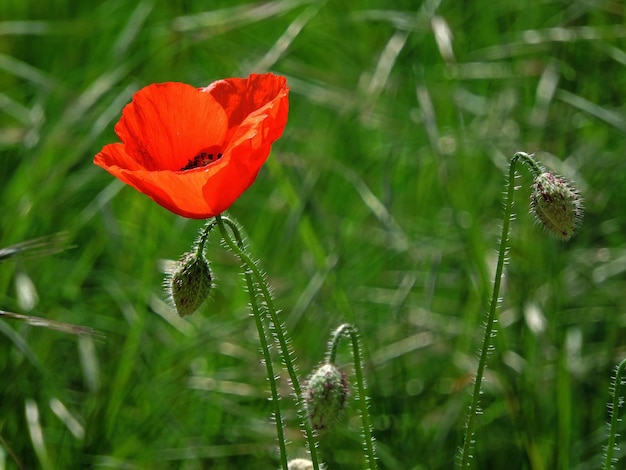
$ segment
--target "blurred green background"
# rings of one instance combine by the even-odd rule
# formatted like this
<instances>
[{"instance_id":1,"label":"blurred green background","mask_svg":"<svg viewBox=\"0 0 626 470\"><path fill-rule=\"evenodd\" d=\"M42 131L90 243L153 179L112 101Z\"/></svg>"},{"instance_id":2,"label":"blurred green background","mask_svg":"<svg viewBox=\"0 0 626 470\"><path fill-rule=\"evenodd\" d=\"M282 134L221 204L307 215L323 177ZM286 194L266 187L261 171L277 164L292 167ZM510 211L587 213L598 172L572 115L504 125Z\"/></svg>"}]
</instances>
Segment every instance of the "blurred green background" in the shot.
<instances>
[{"instance_id":1,"label":"blurred green background","mask_svg":"<svg viewBox=\"0 0 626 470\"><path fill-rule=\"evenodd\" d=\"M0 318L0 468L269 469L278 467L268 388L237 260L214 237L207 251L218 283L206 305L187 321L177 318L164 300L162 265L188 250L203 222L178 218L92 164L93 155L116 138L112 128L135 90L154 82L177 80L203 87L216 79L269 71L286 76L291 87L289 124L256 182L229 211L246 229L252 254L260 260L275 291L303 377L322 360L330 331L346 321L360 329L381 469L449 469L457 458L492 280L508 161L516 151L534 152L540 163L575 181L585 197L586 215L579 235L564 244L542 232L527 212L530 176L521 169L499 330L489 362L474 455L477 469L598 469L605 442L610 380L616 364L626 355L626 175L626 20L623 2L617 0L469 1L277 0L268 2L117 0L103 2L2 0L0 10L0 248L64 230L67 250L48 256L20 256L0 262L0 309L94 328L98 336L79 336ZM357 414L353 400L343 423L320 442L329 469L363 469ZM290 456L306 456L286 375L281 376ZM340 366L351 373L348 347L340 352Z\"/></svg>"}]
</instances>

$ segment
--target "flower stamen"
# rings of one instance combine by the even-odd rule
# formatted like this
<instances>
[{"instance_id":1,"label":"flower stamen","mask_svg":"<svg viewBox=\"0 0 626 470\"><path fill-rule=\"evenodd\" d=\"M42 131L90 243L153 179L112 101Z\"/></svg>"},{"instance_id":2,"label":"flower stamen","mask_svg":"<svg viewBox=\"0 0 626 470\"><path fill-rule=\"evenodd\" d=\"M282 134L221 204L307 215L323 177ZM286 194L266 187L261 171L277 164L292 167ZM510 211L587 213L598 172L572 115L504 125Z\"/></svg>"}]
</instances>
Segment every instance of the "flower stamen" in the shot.
<instances>
[{"instance_id":1,"label":"flower stamen","mask_svg":"<svg viewBox=\"0 0 626 470\"><path fill-rule=\"evenodd\" d=\"M206 166L218 160L222 157L222 153L216 153L201 152L191 159L188 160L187 164L180 169L180 171L184 171L192 169Z\"/></svg>"}]
</instances>

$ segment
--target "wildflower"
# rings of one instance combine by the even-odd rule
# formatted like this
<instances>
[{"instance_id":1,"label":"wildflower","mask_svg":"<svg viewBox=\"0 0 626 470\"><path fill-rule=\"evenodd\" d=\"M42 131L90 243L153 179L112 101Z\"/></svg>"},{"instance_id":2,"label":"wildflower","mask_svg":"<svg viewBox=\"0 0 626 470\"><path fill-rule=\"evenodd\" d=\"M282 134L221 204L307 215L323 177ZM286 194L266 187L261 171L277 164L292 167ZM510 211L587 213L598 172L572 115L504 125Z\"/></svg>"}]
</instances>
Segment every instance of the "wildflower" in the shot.
<instances>
[{"instance_id":1,"label":"wildflower","mask_svg":"<svg viewBox=\"0 0 626 470\"><path fill-rule=\"evenodd\" d=\"M190 315L196 311L208 297L212 284L212 279L208 262L203 256L196 253L187 253L176 269L166 278L166 288L169 292L177 312L181 317Z\"/></svg>"},{"instance_id":2,"label":"wildflower","mask_svg":"<svg viewBox=\"0 0 626 470\"><path fill-rule=\"evenodd\" d=\"M346 375L342 372L333 364L324 364L314 371L309 378L305 387L305 399L308 416L313 428L317 430L325 430L331 427L342 415L346 405L347 398L349 394L348 384Z\"/></svg>"},{"instance_id":3,"label":"wildflower","mask_svg":"<svg viewBox=\"0 0 626 470\"><path fill-rule=\"evenodd\" d=\"M187 218L209 218L224 212L252 184L269 154L272 143L282 135L287 120L288 108L288 89L285 78L271 74L258 74L245 79L231 78L217 81L204 88L197 88L183 83L171 82L152 84L138 91L123 112L114 130L122 142L105 145L95 157L94 162L170 211Z\"/></svg>"},{"instance_id":4,"label":"wildflower","mask_svg":"<svg viewBox=\"0 0 626 470\"><path fill-rule=\"evenodd\" d=\"M567 181L561 177L549 172L545 172L536 177L531 188L531 210L535 214L537 221L549 231L562 240L567 240L572 237L581 221L583 214L582 200L577 190Z\"/></svg>"}]
</instances>

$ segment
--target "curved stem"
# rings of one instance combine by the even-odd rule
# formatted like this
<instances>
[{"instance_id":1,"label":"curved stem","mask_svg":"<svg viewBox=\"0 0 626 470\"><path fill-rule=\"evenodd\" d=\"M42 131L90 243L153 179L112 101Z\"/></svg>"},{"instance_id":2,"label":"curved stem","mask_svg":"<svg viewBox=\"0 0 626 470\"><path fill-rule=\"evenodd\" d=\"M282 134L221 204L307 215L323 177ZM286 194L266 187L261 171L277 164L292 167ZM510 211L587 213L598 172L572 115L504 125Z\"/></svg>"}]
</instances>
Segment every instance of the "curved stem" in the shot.
<instances>
[{"instance_id":1,"label":"curved stem","mask_svg":"<svg viewBox=\"0 0 626 470\"><path fill-rule=\"evenodd\" d=\"M284 328L279 319L270 290L260 269L244 249L241 235L237 224L225 216L217 215L216 221L225 242L237 255L245 266L248 273L254 277L259 292L263 299L270 321L274 328L275 336L281 350L281 356L290 378L296 398L296 402L301 424L304 429L314 470L319 470L320 466L315 439L311 425L304 411L304 402L301 388L291 356L288 342ZM237 242L235 243L226 229L227 224Z\"/></svg>"},{"instance_id":2,"label":"curved stem","mask_svg":"<svg viewBox=\"0 0 626 470\"><path fill-rule=\"evenodd\" d=\"M215 220L209 220L203 229L196 243L196 253L197 257L201 257L204 251L204 247L207 241L211 231L217 224Z\"/></svg>"},{"instance_id":3,"label":"curved stem","mask_svg":"<svg viewBox=\"0 0 626 470\"><path fill-rule=\"evenodd\" d=\"M538 176L544 172L543 168L532 158L534 154L527 154L524 152L517 152L513 157L511 161L510 166L514 166L518 160L523 164L527 165L532 174L534 178Z\"/></svg>"},{"instance_id":4,"label":"curved stem","mask_svg":"<svg viewBox=\"0 0 626 470\"><path fill-rule=\"evenodd\" d=\"M250 305L258 332L262 352L266 368L268 381L270 385L272 400L274 407L274 414L276 422L277 436L279 445L281 465L283 470L288 470L288 465L283 422L282 415L280 407L278 389L271 356L264 325L263 318L258 302L257 293L250 271L246 269L244 273L250 298ZM225 241L232 243L222 224L218 221L207 225L201 236L198 245L198 249L202 250L211 229L216 225L220 226L221 235ZM243 250L243 243L238 239L239 248Z\"/></svg>"},{"instance_id":5,"label":"curved stem","mask_svg":"<svg viewBox=\"0 0 626 470\"><path fill-rule=\"evenodd\" d=\"M542 171L541 167L532 159L532 155L521 152L517 152L512 158L509 166L508 187L505 199L504 217L499 245L497 263L491 298L485 328L485 332L479 358L479 362L472 392L472 398L466 425L463 447L462 448L460 469L470 467L471 453L474 433L479 406L482 383L487 361L487 356L491 346L491 340L494 335L495 317L498 304L502 278L507 251L507 247L515 186L515 168L518 160L527 165L534 177L538 176Z\"/></svg>"},{"instance_id":6,"label":"curved stem","mask_svg":"<svg viewBox=\"0 0 626 470\"><path fill-rule=\"evenodd\" d=\"M363 430L363 443L366 453L368 468L371 470L377 470L377 464L374 440L371 429L371 424L367 401L366 387L365 383L359 346L358 331L353 325L347 324L343 324L335 330L330 342L327 358L327 363L334 364L337 353L339 341L343 336L349 336L352 344L352 348L359 404Z\"/></svg>"},{"instance_id":7,"label":"curved stem","mask_svg":"<svg viewBox=\"0 0 626 470\"><path fill-rule=\"evenodd\" d=\"M613 400L610 411L611 416L611 420L609 428L609 436L605 456L604 470L609 470L613 469L613 454L615 450L615 442L617 434L617 424L619 420L619 411L621 396L621 388L626 368L626 359L622 360L617 369L613 385Z\"/></svg>"},{"instance_id":8,"label":"curved stem","mask_svg":"<svg viewBox=\"0 0 626 470\"><path fill-rule=\"evenodd\" d=\"M326 362L329 364L335 364L337 354L338 350L339 342L342 337L353 325L347 324L343 324L336 329L333 333L329 342L329 349L328 347Z\"/></svg>"}]
</instances>

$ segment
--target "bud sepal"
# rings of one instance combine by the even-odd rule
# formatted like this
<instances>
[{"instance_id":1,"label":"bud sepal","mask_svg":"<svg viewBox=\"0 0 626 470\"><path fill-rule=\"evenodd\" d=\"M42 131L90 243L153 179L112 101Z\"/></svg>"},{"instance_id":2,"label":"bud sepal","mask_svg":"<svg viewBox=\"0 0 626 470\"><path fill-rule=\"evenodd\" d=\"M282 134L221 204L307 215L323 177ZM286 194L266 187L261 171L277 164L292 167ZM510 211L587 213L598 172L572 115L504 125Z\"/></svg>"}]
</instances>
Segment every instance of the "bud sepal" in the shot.
<instances>
[{"instance_id":1,"label":"bud sepal","mask_svg":"<svg viewBox=\"0 0 626 470\"><path fill-rule=\"evenodd\" d=\"M568 240L574 235L582 220L583 212L582 199L577 189L567 180L550 172L545 172L536 176L531 187L531 211L535 216L538 223L561 240Z\"/></svg>"},{"instance_id":2,"label":"bud sepal","mask_svg":"<svg viewBox=\"0 0 626 470\"><path fill-rule=\"evenodd\" d=\"M182 259L166 279L166 288L177 312L181 317L188 316L195 312L203 303L208 298L212 285L212 278L209 263L201 253L196 252L183 255Z\"/></svg>"},{"instance_id":3,"label":"bud sepal","mask_svg":"<svg viewBox=\"0 0 626 470\"><path fill-rule=\"evenodd\" d=\"M310 376L305 385L304 395L307 413L312 427L318 431L323 431L333 427L336 422L340 420L344 412L349 394L349 387L347 378L345 373L339 370L334 364L326 363L316 369Z\"/></svg>"}]
</instances>

